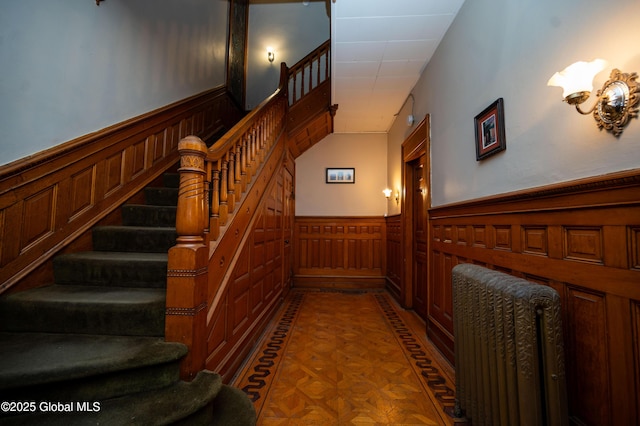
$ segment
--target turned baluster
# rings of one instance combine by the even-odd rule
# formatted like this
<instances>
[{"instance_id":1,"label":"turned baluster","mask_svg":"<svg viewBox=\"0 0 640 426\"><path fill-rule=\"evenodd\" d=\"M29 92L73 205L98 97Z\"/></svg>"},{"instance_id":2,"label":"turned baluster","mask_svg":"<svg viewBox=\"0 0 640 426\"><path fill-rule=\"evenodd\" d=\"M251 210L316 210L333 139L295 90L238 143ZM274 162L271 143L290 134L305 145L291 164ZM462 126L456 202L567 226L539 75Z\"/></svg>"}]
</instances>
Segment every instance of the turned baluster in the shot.
<instances>
[{"instance_id":1,"label":"turned baluster","mask_svg":"<svg viewBox=\"0 0 640 426\"><path fill-rule=\"evenodd\" d=\"M235 174L234 179L236 186L239 195L244 192L245 188L242 185L242 168L241 161L242 163L241 148L241 143L242 142L238 141L235 146L235 168L234 166Z\"/></svg>"},{"instance_id":2,"label":"turned baluster","mask_svg":"<svg viewBox=\"0 0 640 426\"><path fill-rule=\"evenodd\" d=\"M228 217L228 165L226 160L220 159L221 165L220 188L220 225L222 226L226 225Z\"/></svg>"},{"instance_id":3,"label":"turned baluster","mask_svg":"<svg viewBox=\"0 0 640 426\"><path fill-rule=\"evenodd\" d=\"M235 193L235 165L234 154L230 149L226 154L226 162L228 166L228 171L227 175L228 183L227 181L228 201L228 209L229 213L233 213L235 209L236 194Z\"/></svg>"},{"instance_id":4,"label":"turned baluster","mask_svg":"<svg viewBox=\"0 0 640 426\"><path fill-rule=\"evenodd\" d=\"M216 162L212 172L211 200L210 223L210 229L211 239L215 240L219 237L220 217L220 192L219 188L220 182L220 162Z\"/></svg>"},{"instance_id":5,"label":"turned baluster","mask_svg":"<svg viewBox=\"0 0 640 426\"><path fill-rule=\"evenodd\" d=\"M248 174L248 141L250 137L247 131L242 137L241 165L241 170L243 190L246 190L248 183L249 179Z\"/></svg>"}]
</instances>

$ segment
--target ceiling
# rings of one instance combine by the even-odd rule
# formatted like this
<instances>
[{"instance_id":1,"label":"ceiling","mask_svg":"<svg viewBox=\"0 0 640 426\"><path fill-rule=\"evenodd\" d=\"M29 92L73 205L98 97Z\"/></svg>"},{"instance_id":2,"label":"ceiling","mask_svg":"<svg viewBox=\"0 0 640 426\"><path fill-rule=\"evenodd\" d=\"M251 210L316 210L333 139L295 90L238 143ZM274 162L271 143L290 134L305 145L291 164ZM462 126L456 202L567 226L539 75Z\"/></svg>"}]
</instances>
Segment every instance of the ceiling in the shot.
<instances>
[{"instance_id":1,"label":"ceiling","mask_svg":"<svg viewBox=\"0 0 640 426\"><path fill-rule=\"evenodd\" d=\"M332 76L332 103L339 105L334 124L334 133L347 133L387 132L442 38L465 0L331 0Z\"/></svg>"}]
</instances>

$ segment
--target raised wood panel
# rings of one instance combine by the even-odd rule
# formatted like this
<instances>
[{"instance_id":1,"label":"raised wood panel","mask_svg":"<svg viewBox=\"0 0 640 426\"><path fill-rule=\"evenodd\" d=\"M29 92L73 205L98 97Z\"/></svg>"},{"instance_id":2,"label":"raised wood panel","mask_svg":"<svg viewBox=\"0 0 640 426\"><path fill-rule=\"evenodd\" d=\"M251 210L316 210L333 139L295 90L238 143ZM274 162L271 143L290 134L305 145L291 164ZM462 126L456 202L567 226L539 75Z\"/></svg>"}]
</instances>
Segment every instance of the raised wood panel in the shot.
<instances>
[{"instance_id":1,"label":"raised wood panel","mask_svg":"<svg viewBox=\"0 0 640 426\"><path fill-rule=\"evenodd\" d=\"M103 178L105 189L105 196L107 197L120 188L123 184L123 152L118 152L113 155L105 159L105 168L104 166L105 173Z\"/></svg>"},{"instance_id":2,"label":"raised wood panel","mask_svg":"<svg viewBox=\"0 0 640 426\"><path fill-rule=\"evenodd\" d=\"M108 214L178 161L177 144L180 138L194 131L203 139L208 138L224 126L230 126L239 119L239 113L222 87L204 93L63 144L46 151L0 167L0 215L9 226L0 227L0 265L0 293L9 289ZM212 110L214 105L219 114L205 121L203 110Z\"/></svg>"},{"instance_id":3,"label":"raised wood panel","mask_svg":"<svg viewBox=\"0 0 640 426\"><path fill-rule=\"evenodd\" d=\"M166 128L161 130L161 131L150 137L152 144L152 163L154 164L160 160L164 157L166 152L165 145L166 141L165 139L168 132L168 128Z\"/></svg>"},{"instance_id":4,"label":"raised wood panel","mask_svg":"<svg viewBox=\"0 0 640 426\"><path fill-rule=\"evenodd\" d=\"M493 227L494 233L494 248L500 250L512 251L512 231L510 225L498 225Z\"/></svg>"},{"instance_id":5,"label":"raised wood panel","mask_svg":"<svg viewBox=\"0 0 640 426\"><path fill-rule=\"evenodd\" d=\"M567 360L581 359L581 362L567 362L567 373L569 382L573 385L568 389L580 389L580 392L568 392L570 411L574 416L580 419L589 419L589 424L608 425L608 414L611 410L611 401L609 377L607 369L609 363L607 351L607 346L603 343L607 341L607 320L604 295L585 292L573 287L568 287L565 295L567 299L565 316L570 324L580 324L580 333L569 332L565 339Z\"/></svg>"},{"instance_id":6,"label":"raised wood panel","mask_svg":"<svg viewBox=\"0 0 640 426\"><path fill-rule=\"evenodd\" d=\"M450 319L452 310L450 269L458 262L467 262L506 272L555 289L561 296L565 337L565 345L571 421L575 425L590 424L607 425L636 424L640 405L637 395L640 384L639 338L640 270L639 266L640 169L611 175L430 209L431 242L430 311L427 326L429 336L453 363L453 328ZM461 229L471 230L470 236Z\"/></svg>"},{"instance_id":7,"label":"raised wood panel","mask_svg":"<svg viewBox=\"0 0 640 426\"><path fill-rule=\"evenodd\" d=\"M71 209L69 221L73 221L78 216L83 213L86 209L91 208L95 203L95 197L96 185L95 181L96 175L96 166L94 165L71 176L71 200L70 205Z\"/></svg>"},{"instance_id":8,"label":"raised wood panel","mask_svg":"<svg viewBox=\"0 0 640 426\"><path fill-rule=\"evenodd\" d=\"M522 236L521 240L522 244L522 253L533 254L544 256L548 255L547 229L543 226L522 226Z\"/></svg>"},{"instance_id":9,"label":"raised wood panel","mask_svg":"<svg viewBox=\"0 0 640 426\"><path fill-rule=\"evenodd\" d=\"M564 251L566 259L598 263L602 264L604 260L603 257L603 251L602 228L597 228L575 227L568 226L563 230L565 231L564 238Z\"/></svg>"},{"instance_id":10,"label":"raised wood panel","mask_svg":"<svg viewBox=\"0 0 640 426\"><path fill-rule=\"evenodd\" d=\"M249 304L256 304L250 297L250 291L256 286L252 283L251 270L252 269L250 251L251 247L247 244L242 251L235 266L232 277L233 284L229 289L229 300L231 303L230 307L229 336L232 336L238 333L249 319L252 308ZM256 281L261 281L259 276Z\"/></svg>"},{"instance_id":11,"label":"raised wood panel","mask_svg":"<svg viewBox=\"0 0 640 426\"><path fill-rule=\"evenodd\" d=\"M54 185L25 199L23 205L23 214L18 226L22 226L20 245L23 251L27 251L41 240L52 234L55 227L55 217L57 205L57 193L58 185Z\"/></svg>"},{"instance_id":12,"label":"raised wood panel","mask_svg":"<svg viewBox=\"0 0 640 426\"><path fill-rule=\"evenodd\" d=\"M375 277L379 279L374 285L378 286L384 276L386 254L386 227L384 218L346 217L295 217L294 247L300 248L296 252L293 268L297 286L308 284L306 277L325 277L330 281L331 277L340 278Z\"/></svg>"}]
</instances>

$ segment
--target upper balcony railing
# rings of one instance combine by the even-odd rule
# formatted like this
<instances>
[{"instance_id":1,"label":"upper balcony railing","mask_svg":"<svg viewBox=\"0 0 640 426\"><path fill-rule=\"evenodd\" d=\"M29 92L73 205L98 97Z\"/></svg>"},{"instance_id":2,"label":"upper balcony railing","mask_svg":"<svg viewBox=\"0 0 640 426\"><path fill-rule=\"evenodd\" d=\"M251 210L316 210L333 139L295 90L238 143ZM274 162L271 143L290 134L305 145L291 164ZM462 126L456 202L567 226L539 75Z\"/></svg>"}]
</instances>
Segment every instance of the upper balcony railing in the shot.
<instances>
[{"instance_id":1,"label":"upper balcony railing","mask_svg":"<svg viewBox=\"0 0 640 426\"><path fill-rule=\"evenodd\" d=\"M288 70L289 75L288 80L289 106L292 106L322 83L330 78L330 40L328 40Z\"/></svg>"}]
</instances>

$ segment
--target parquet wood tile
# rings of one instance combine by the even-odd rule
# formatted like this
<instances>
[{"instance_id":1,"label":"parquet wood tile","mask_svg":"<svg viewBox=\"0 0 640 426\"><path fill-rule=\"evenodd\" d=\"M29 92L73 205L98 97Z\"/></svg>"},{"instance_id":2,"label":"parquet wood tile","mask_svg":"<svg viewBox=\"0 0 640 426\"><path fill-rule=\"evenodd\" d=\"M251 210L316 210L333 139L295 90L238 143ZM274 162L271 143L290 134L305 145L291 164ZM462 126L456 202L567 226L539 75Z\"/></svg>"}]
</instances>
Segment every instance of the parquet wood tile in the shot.
<instances>
[{"instance_id":1,"label":"parquet wood tile","mask_svg":"<svg viewBox=\"0 0 640 426\"><path fill-rule=\"evenodd\" d=\"M424 323L412 313L402 310L386 292L356 292L292 290L281 311L270 325L243 369L232 384L244 390L253 399L258 415L258 425L452 425L454 420L445 412L453 403L454 378L452 369L440 354L436 353L424 336Z\"/></svg>"}]
</instances>

